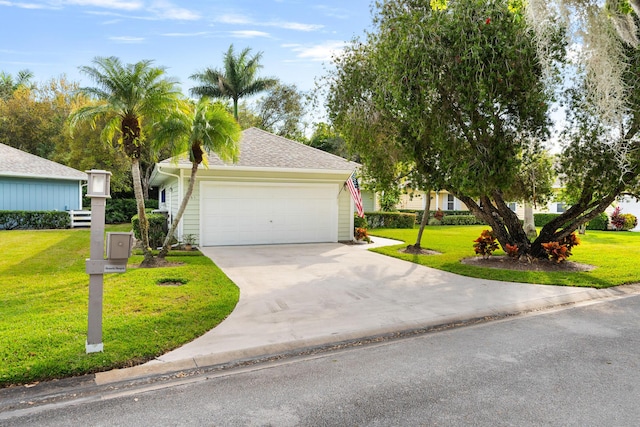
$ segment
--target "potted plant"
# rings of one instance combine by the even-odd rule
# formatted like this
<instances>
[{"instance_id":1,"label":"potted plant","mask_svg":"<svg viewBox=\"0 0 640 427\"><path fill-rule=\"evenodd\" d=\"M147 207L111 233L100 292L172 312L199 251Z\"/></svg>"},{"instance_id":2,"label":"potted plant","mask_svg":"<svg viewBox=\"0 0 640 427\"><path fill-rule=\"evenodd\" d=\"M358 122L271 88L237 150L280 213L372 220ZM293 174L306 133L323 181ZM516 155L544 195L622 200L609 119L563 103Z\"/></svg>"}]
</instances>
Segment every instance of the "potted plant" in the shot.
<instances>
[{"instance_id":1,"label":"potted plant","mask_svg":"<svg viewBox=\"0 0 640 427\"><path fill-rule=\"evenodd\" d=\"M194 234L183 234L182 238L184 250L189 251L191 251L196 240L196 238Z\"/></svg>"}]
</instances>

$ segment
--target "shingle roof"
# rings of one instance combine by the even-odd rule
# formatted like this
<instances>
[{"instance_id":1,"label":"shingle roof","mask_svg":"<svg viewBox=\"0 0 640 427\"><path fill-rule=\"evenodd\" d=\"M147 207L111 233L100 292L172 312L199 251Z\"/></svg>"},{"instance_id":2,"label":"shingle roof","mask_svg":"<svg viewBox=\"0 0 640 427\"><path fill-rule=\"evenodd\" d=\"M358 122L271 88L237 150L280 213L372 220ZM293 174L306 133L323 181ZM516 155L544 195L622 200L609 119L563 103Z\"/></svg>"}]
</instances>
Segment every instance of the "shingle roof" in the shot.
<instances>
[{"instance_id":1,"label":"shingle roof","mask_svg":"<svg viewBox=\"0 0 640 427\"><path fill-rule=\"evenodd\" d=\"M347 171L355 169L358 164L334 155L286 138L275 135L257 128L250 128L243 131L240 142L240 156L238 162L230 165L223 162L219 157L212 153L209 156L209 167L216 166L259 168L294 169L337 170ZM186 157L180 157L179 165L191 164ZM174 159L163 160L160 164L170 164Z\"/></svg>"},{"instance_id":2,"label":"shingle roof","mask_svg":"<svg viewBox=\"0 0 640 427\"><path fill-rule=\"evenodd\" d=\"M77 170L23 151L17 149L4 144L0 144L0 176L7 176L37 178L50 178L68 180L87 180L87 174Z\"/></svg>"}]
</instances>

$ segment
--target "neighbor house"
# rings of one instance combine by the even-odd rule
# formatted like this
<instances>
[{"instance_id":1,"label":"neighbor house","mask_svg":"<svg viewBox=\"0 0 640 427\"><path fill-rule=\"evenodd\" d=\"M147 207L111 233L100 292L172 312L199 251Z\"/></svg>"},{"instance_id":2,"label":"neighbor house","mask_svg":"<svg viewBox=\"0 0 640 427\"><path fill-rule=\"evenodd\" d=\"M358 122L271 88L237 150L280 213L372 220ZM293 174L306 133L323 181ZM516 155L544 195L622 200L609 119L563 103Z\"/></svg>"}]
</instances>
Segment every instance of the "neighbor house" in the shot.
<instances>
[{"instance_id":1,"label":"neighbor house","mask_svg":"<svg viewBox=\"0 0 640 427\"><path fill-rule=\"evenodd\" d=\"M87 181L86 173L0 143L0 210L25 211L68 211L81 209L82 203L82 184Z\"/></svg>"},{"instance_id":2,"label":"neighbor house","mask_svg":"<svg viewBox=\"0 0 640 427\"><path fill-rule=\"evenodd\" d=\"M234 164L226 164L211 152L208 158L208 168L201 166L196 179L194 190L176 234L179 239L185 235L195 235L200 246L328 242L353 240L353 201L344 184L359 164L253 127L242 132L239 161ZM159 189L159 209L165 209L171 221L178 209L188 184L191 165L186 155L157 162L151 177L151 185Z\"/></svg>"}]
</instances>

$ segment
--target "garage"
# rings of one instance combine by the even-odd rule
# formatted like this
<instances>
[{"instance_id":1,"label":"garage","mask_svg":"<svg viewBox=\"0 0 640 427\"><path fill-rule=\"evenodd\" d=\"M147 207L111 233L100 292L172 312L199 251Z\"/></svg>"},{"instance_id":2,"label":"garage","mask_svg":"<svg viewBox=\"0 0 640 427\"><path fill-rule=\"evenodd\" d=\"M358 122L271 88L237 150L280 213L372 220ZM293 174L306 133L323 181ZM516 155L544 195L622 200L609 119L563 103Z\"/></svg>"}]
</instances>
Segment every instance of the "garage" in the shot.
<instances>
[{"instance_id":1,"label":"garage","mask_svg":"<svg viewBox=\"0 0 640 427\"><path fill-rule=\"evenodd\" d=\"M340 188L335 184L250 183L216 182L202 182L200 194L201 218L201 245L205 246L328 242L337 242L338 202L337 198Z\"/></svg>"},{"instance_id":2,"label":"garage","mask_svg":"<svg viewBox=\"0 0 640 427\"><path fill-rule=\"evenodd\" d=\"M208 165L200 165L193 190L178 226L176 239L181 242L187 237L200 246L260 245L276 244L353 241L354 223L354 204L346 184L359 165L351 161L286 138L255 128L243 130L239 143L240 155L235 163L225 163L213 152L208 153ZM189 157L186 153L157 163L151 175L150 184L158 189L160 210L165 211L170 222L175 217L189 185L192 167Z\"/></svg>"}]
</instances>

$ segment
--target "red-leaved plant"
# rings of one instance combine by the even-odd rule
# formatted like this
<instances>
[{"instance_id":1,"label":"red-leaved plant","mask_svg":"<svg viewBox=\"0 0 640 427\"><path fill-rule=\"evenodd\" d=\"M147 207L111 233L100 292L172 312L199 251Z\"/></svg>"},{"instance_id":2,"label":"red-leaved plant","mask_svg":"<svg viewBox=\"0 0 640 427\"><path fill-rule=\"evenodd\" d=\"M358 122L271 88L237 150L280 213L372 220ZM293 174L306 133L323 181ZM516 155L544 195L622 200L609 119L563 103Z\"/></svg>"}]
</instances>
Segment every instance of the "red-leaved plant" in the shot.
<instances>
[{"instance_id":1,"label":"red-leaved plant","mask_svg":"<svg viewBox=\"0 0 640 427\"><path fill-rule=\"evenodd\" d=\"M474 240L474 249L476 254L480 255L484 258L488 258L499 246L491 230L483 230L481 234L478 238Z\"/></svg>"},{"instance_id":2,"label":"red-leaved plant","mask_svg":"<svg viewBox=\"0 0 640 427\"><path fill-rule=\"evenodd\" d=\"M512 258L517 259L519 258L519 249L517 245L512 245L507 243L505 246L505 250L508 256Z\"/></svg>"},{"instance_id":3,"label":"red-leaved plant","mask_svg":"<svg viewBox=\"0 0 640 427\"><path fill-rule=\"evenodd\" d=\"M580 242L578 236L574 233L571 234L559 242L553 242L543 243L542 246L550 259L558 263L565 261L568 257L572 255L571 250L574 246L577 246Z\"/></svg>"}]
</instances>

